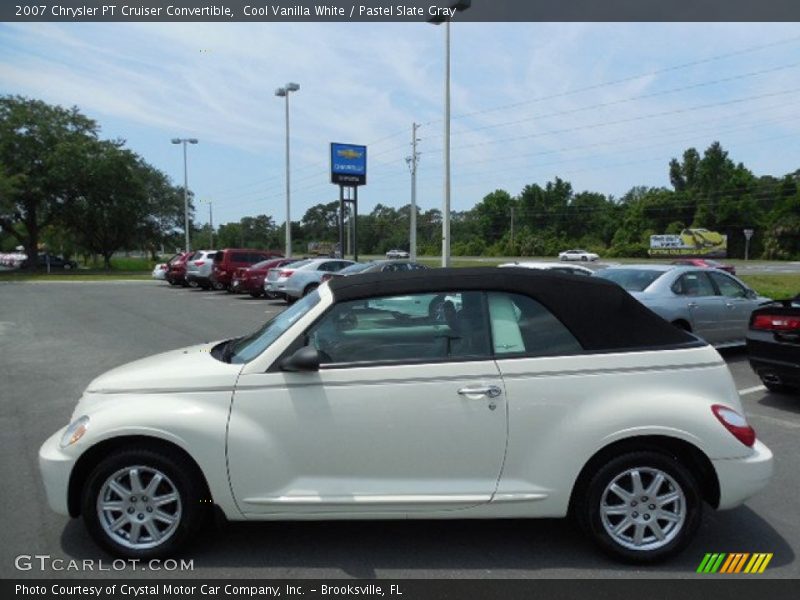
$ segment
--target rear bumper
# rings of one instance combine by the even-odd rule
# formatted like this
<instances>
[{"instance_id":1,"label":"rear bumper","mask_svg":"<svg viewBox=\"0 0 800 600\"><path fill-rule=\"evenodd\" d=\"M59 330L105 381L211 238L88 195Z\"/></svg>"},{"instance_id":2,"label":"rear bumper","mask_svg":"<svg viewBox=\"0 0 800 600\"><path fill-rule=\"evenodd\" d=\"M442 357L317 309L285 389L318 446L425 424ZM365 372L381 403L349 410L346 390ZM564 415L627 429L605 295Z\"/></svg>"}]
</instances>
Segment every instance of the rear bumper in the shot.
<instances>
[{"instance_id":1,"label":"rear bumper","mask_svg":"<svg viewBox=\"0 0 800 600\"><path fill-rule=\"evenodd\" d=\"M788 385L796 387L800 386L800 344L778 338L774 333L760 332L750 330L747 341L750 365L760 378L771 383Z\"/></svg>"},{"instance_id":2,"label":"rear bumper","mask_svg":"<svg viewBox=\"0 0 800 600\"><path fill-rule=\"evenodd\" d=\"M752 368L762 380L781 385L786 385L794 387L800 387L800 365L779 360L774 360L762 358L756 358L750 357L750 364Z\"/></svg>"},{"instance_id":3,"label":"rear bumper","mask_svg":"<svg viewBox=\"0 0 800 600\"><path fill-rule=\"evenodd\" d=\"M720 487L720 500L718 508L722 510L736 507L766 487L773 473L773 455L769 448L761 442L757 440L752 449L752 453L748 457L733 459L721 459L711 460L716 471Z\"/></svg>"}]
</instances>

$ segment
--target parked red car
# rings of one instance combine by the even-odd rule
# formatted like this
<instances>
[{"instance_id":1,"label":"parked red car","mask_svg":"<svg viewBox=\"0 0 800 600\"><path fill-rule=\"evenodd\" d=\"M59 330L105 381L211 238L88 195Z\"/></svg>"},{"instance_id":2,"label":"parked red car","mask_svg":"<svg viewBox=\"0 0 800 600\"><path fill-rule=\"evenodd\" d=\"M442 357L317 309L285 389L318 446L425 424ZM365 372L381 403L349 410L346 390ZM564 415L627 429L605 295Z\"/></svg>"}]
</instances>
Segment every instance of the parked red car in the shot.
<instances>
[{"instance_id":1,"label":"parked red car","mask_svg":"<svg viewBox=\"0 0 800 600\"><path fill-rule=\"evenodd\" d=\"M194 254L194 252L183 252L176 255L167 263L166 280L172 285L188 285L186 278L186 263Z\"/></svg>"},{"instance_id":2,"label":"parked red car","mask_svg":"<svg viewBox=\"0 0 800 600\"><path fill-rule=\"evenodd\" d=\"M232 280L231 287L231 291L238 293L248 293L254 297L259 297L264 295L264 280L269 269L278 268L295 261L296 259L279 258L266 260L255 264L250 267L241 267L237 269Z\"/></svg>"},{"instance_id":3,"label":"parked red car","mask_svg":"<svg viewBox=\"0 0 800 600\"><path fill-rule=\"evenodd\" d=\"M231 292L231 285L234 274L238 268L246 268L263 261L273 258L278 258L283 257L281 253L276 251L249 249L235 249L227 248L217 252L214 258L214 263L211 275L212 282L217 289L226 289Z\"/></svg>"},{"instance_id":4,"label":"parked red car","mask_svg":"<svg viewBox=\"0 0 800 600\"><path fill-rule=\"evenodd\" d=\"M687 258L673 261L672 264L679 265L686 265L700 267L714 268L722 270L734 275L736 274L736 270L733 265L721 263L715 260L700 258Z\"/></svg>"}]
</instances>

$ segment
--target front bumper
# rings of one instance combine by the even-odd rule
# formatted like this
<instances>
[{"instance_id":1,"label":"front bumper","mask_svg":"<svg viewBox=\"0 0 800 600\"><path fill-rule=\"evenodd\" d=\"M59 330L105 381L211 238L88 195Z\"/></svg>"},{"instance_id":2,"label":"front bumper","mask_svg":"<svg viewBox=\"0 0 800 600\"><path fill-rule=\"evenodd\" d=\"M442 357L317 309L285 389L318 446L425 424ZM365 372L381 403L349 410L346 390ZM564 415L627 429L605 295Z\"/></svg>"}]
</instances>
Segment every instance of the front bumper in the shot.
<instances>
[{"instance_id":1,"label":"front bumper","mask_svg":"<svg viewBox=\"0 0 800 600\"><path fill-rule=\"evenodd\" d=\"M720 487L720 500L718 508L722 510L736 507L766 487L773 473L773 455L769 448L761 442L757 440L754 445L750 456L733 459L719 459L711 460L716 471Z\"/></svg>"},{"instance_id":2,"label":"front bumper","mask_svg":"<svg viewBox=\"0 0 800 600\"><path fill-rule=\"evenodd\" d=\"M39 467L45 490L48 503L51 509L59 514L69 516L68 501L68 494L70 477L77 457L66 454L60 446L60 441L67 427L65 427L55 433L43 443L39 451Z\"/></svg>"}]
</instances>

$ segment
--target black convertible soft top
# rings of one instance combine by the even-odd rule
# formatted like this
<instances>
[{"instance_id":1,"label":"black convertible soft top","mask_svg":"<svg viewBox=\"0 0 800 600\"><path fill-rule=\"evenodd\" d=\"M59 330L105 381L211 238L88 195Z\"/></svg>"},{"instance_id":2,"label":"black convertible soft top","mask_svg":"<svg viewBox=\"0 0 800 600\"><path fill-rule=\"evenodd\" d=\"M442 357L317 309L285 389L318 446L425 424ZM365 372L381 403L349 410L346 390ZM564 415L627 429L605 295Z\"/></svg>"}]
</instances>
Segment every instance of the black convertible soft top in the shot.
<instances>
[{"instance_id":1,"label":"black convertible soft top","mask_svg":"<svg viewBox=\"0 0 800 600\"><path fill-rule=\"evenodd\" d=\"M447 268L391 273L374 273L335 278L330 281L329 286L337 302L380 296L481 290L510 292L526 295L538 301L555 315L572 333L587 351L608 351L632 349L697 346L706 345L701 340L669 323L651 311L615 283L599 278L568 274L553 271L516 268L477 267L473 268Z\"/></svg>"}]
</instances>

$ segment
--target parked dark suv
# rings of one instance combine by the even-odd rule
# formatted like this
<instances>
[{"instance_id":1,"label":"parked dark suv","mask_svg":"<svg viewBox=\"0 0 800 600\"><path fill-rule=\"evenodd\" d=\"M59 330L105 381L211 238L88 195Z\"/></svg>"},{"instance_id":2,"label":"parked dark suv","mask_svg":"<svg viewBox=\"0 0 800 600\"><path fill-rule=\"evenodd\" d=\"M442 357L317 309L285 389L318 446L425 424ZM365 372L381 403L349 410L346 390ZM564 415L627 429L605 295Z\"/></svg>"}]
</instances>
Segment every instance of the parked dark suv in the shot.
<instances>
[{"instance_id":1,"label":"parked dark suv","mask_svg":"<svg viewBox=\"0 0 800 600\"><path fill-rule=\"evenodd\" d=\"M227 248L216 252L211 275L211 280L214 285L215 289L230 289L233 276L237 269L243 267L249 267L259 262L272 258L279 258L283 255L278 251L251 249L237 249Z\"/></svg>"}]
</instances>

